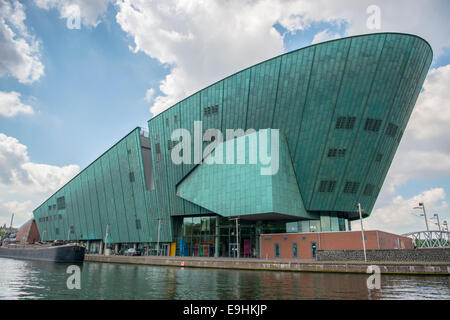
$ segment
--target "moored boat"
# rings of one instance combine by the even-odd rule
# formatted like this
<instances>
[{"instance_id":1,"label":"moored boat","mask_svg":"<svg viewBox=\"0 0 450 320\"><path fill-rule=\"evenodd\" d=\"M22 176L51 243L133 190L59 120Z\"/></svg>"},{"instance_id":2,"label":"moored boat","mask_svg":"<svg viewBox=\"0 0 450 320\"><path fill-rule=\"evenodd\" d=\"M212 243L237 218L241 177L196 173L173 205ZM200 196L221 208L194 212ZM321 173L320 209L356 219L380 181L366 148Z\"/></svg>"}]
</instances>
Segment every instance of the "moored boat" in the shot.
<instances>
[{"instance_id":1,"label":"moored boat","mask_svg":"<svg viewBox=\"0 0 450 320\"><path fill-rule=\"evenodd\" d=\"M0 247L0 257L35 260L59 262L83 262L85 254L85 247L75 243L70 244L57 245L37 244L5 244Z\"/></svg>"}]
</instances>

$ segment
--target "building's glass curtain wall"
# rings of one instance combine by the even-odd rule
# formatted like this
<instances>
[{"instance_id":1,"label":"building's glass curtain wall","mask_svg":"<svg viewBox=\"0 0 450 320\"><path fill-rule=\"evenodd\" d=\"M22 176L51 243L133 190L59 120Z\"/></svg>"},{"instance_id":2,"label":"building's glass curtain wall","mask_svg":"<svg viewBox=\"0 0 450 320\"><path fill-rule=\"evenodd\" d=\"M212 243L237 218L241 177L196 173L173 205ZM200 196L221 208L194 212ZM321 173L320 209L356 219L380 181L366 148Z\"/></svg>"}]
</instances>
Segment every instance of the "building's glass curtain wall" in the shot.
<instances>
[{"instance_id":1,"label":"building's glass curtain wall","mask_svg":"<svg viewBox=\"0 0 450 320\"><path fill-rule=\"evenodd\" d=\"M218 216L205 216L201 217L186 217L182 218L182 225L176 239L177 251L177 255L182 256L209 257L236 257L238 253L240 257L259 257L259 235L263 233L282 233L286 231L286 227L285 223L281 221L271 222L262 222L246 221L238 218L236 227L236 220L225 218ZM235 246L237 242L240 246Z\"/></svg>"},{"instance_id":2,"label":"building's glass curtain wall","mask_svg":"<svg viewBox=\"0 0 450 320\"><path fill-rule=\"evenodd\" d=\"M346 219L339 213L329 212L331 213L321 213L320 220L306 220L294 222L287 223L286 231L290 233L297 232L318 232L349 231L350 222Z\"/></svg>"}]
</instances>

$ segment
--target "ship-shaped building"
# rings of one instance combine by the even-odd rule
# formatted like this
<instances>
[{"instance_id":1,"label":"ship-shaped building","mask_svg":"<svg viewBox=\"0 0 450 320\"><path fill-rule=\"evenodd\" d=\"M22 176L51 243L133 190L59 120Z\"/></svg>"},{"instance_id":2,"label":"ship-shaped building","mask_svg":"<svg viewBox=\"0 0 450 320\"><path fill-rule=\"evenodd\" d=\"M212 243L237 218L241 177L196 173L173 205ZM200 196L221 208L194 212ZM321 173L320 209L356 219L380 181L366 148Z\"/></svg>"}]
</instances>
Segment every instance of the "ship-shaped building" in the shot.
<instances>
[{"instance_id":1,"label":"ship-shaped building","mask_svg":"<svg viewBox=\"0 0 450 320\"><path fill-rule=\"evenodd\" d=\"M193 256L234 256L238 251L241 256L259 257L261 249L261 234L349 231L349 222L360 218L356 204L361 203L363 217L369 216L382 186L413 109L432 60L432 49L426 41L414 35L394 33L377 33L333 40L286 53L245 69L213 84L184 99L148 121L148 131L137 127L115 144L36 209L34 215L42 240L75 240L89 243L89 252L102 252L105 240L109 248L118 252L127 247L134 246L149 254L162 251L166 254Z\"/></svg>"}]
</instances>

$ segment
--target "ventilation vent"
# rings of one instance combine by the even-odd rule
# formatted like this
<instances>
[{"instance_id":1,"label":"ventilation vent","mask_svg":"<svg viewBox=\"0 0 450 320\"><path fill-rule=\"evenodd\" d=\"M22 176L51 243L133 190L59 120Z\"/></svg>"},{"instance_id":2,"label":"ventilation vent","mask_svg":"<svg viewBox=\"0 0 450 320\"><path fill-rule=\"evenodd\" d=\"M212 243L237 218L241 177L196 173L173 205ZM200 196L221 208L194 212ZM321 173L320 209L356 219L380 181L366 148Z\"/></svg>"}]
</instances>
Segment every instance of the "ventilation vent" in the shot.
<instances>
[{"instance_id":1,"label":"ventilation vent","mask_svg":"<svg viewBox=\"0 0 450 320\"><path fill-rule=\"evenodd\" d=\"M396 135L398 130L398 126L394 124L390 123L389 123L386 129L386 135L394 138Z\"/></svg>"},{"instance_id":2,"label":"ventilation vent","mask_svg":"<svg viewBox=\"0 0 450 320\"><path fill-rule=\"evenodd\" d=\"M367 118L365 123L364 130L368 131L377 132L378 132L381 126L382 120L377 119Z\"/></svg>"},{"instance_id":3,"label":"ventilation vent","mask_svg":"<svg viewBox=\"0 0 450 320\"><path fill-rule=\"evenodd\" d=\"M356 117L351 117L339 116L336 123L336 129L349 129L349 130L353 129L356 119Z\"/></svg>"},{"instance_id":4,"label":"ventilation vent","mask_svg":"<svg viewBox=\"0 0 450 320\"><path fill-rule=\"evenodd\" d=\"M346 152L346 149L342 149L332 148L328 150L328 157L344 157Z\"/></svg>"},{"instance_id":5,"label":"ventilation vent","mask_svg":"<svg viewBox=\"0 0 450 320\"><path fill-rule=\"evenodd\" d=\"M318 192L330 192L330 193L334 191L336 185L336 181L328 180L322 180L320 183Z\"/></svg>"},{"instance_id":6,"label":"ventilation vent","mask_svg":"<svg viewBox=\"0 0 450 320\"><path fill-rule=\"evenodd\" d=\"M358 190L360 183L358 182L351 182L347 181L344 187L344 193L349 194L356 194Z\"/></svg>"}]
</instances>

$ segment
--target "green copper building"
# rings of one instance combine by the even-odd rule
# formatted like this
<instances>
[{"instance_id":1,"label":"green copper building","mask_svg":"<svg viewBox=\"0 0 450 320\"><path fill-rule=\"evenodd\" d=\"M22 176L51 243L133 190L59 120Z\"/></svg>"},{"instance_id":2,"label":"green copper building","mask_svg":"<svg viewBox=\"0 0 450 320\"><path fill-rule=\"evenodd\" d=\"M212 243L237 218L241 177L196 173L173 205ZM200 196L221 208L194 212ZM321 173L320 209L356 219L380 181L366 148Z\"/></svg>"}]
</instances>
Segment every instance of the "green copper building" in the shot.
<instances>
[{"instance_id":1,"label":"green copper building","mask_svg":"<svg viewBox=\"0 0 450 320\"><path fill-rule=\"evenodd\" d=\"M377 33L329 41L290 52L245 69L211 85L181 101L148 121L148 133L137 127L33 211L42 240L77 240L87 243L91 252L101 251L105 240L111 249L118 251L131 246L140 248L144 254L155 254L157 249L165 254L192 256L234 256L238 251L241 256L259 256L259 235L263 233L341 231L349 230L349 221L360 218L355 204L361 203L364 217L370 215L411 114L432 60L432 49L426 41L414 35L391 33ZM261 150L259 143L265 137L268 143L267 155L278 160L276 173L262 174L268 163L250 161L252 152ZM243 155L244 163L208 163L208 159L218 158L220 148L233 151ZM202 139L196 149L195 131L200 123L200 137L211 128L224 134L224 140ZM174 151L178 151L182 143L193 151L184 149L178 154L188 160L178 164L173 159ZM192 139L173 138L177 128L192 134ZM225 131L239 129L245 133L225 138ZM203 162L195 161L197 155Z\"/></svg>"}]
</instances>

